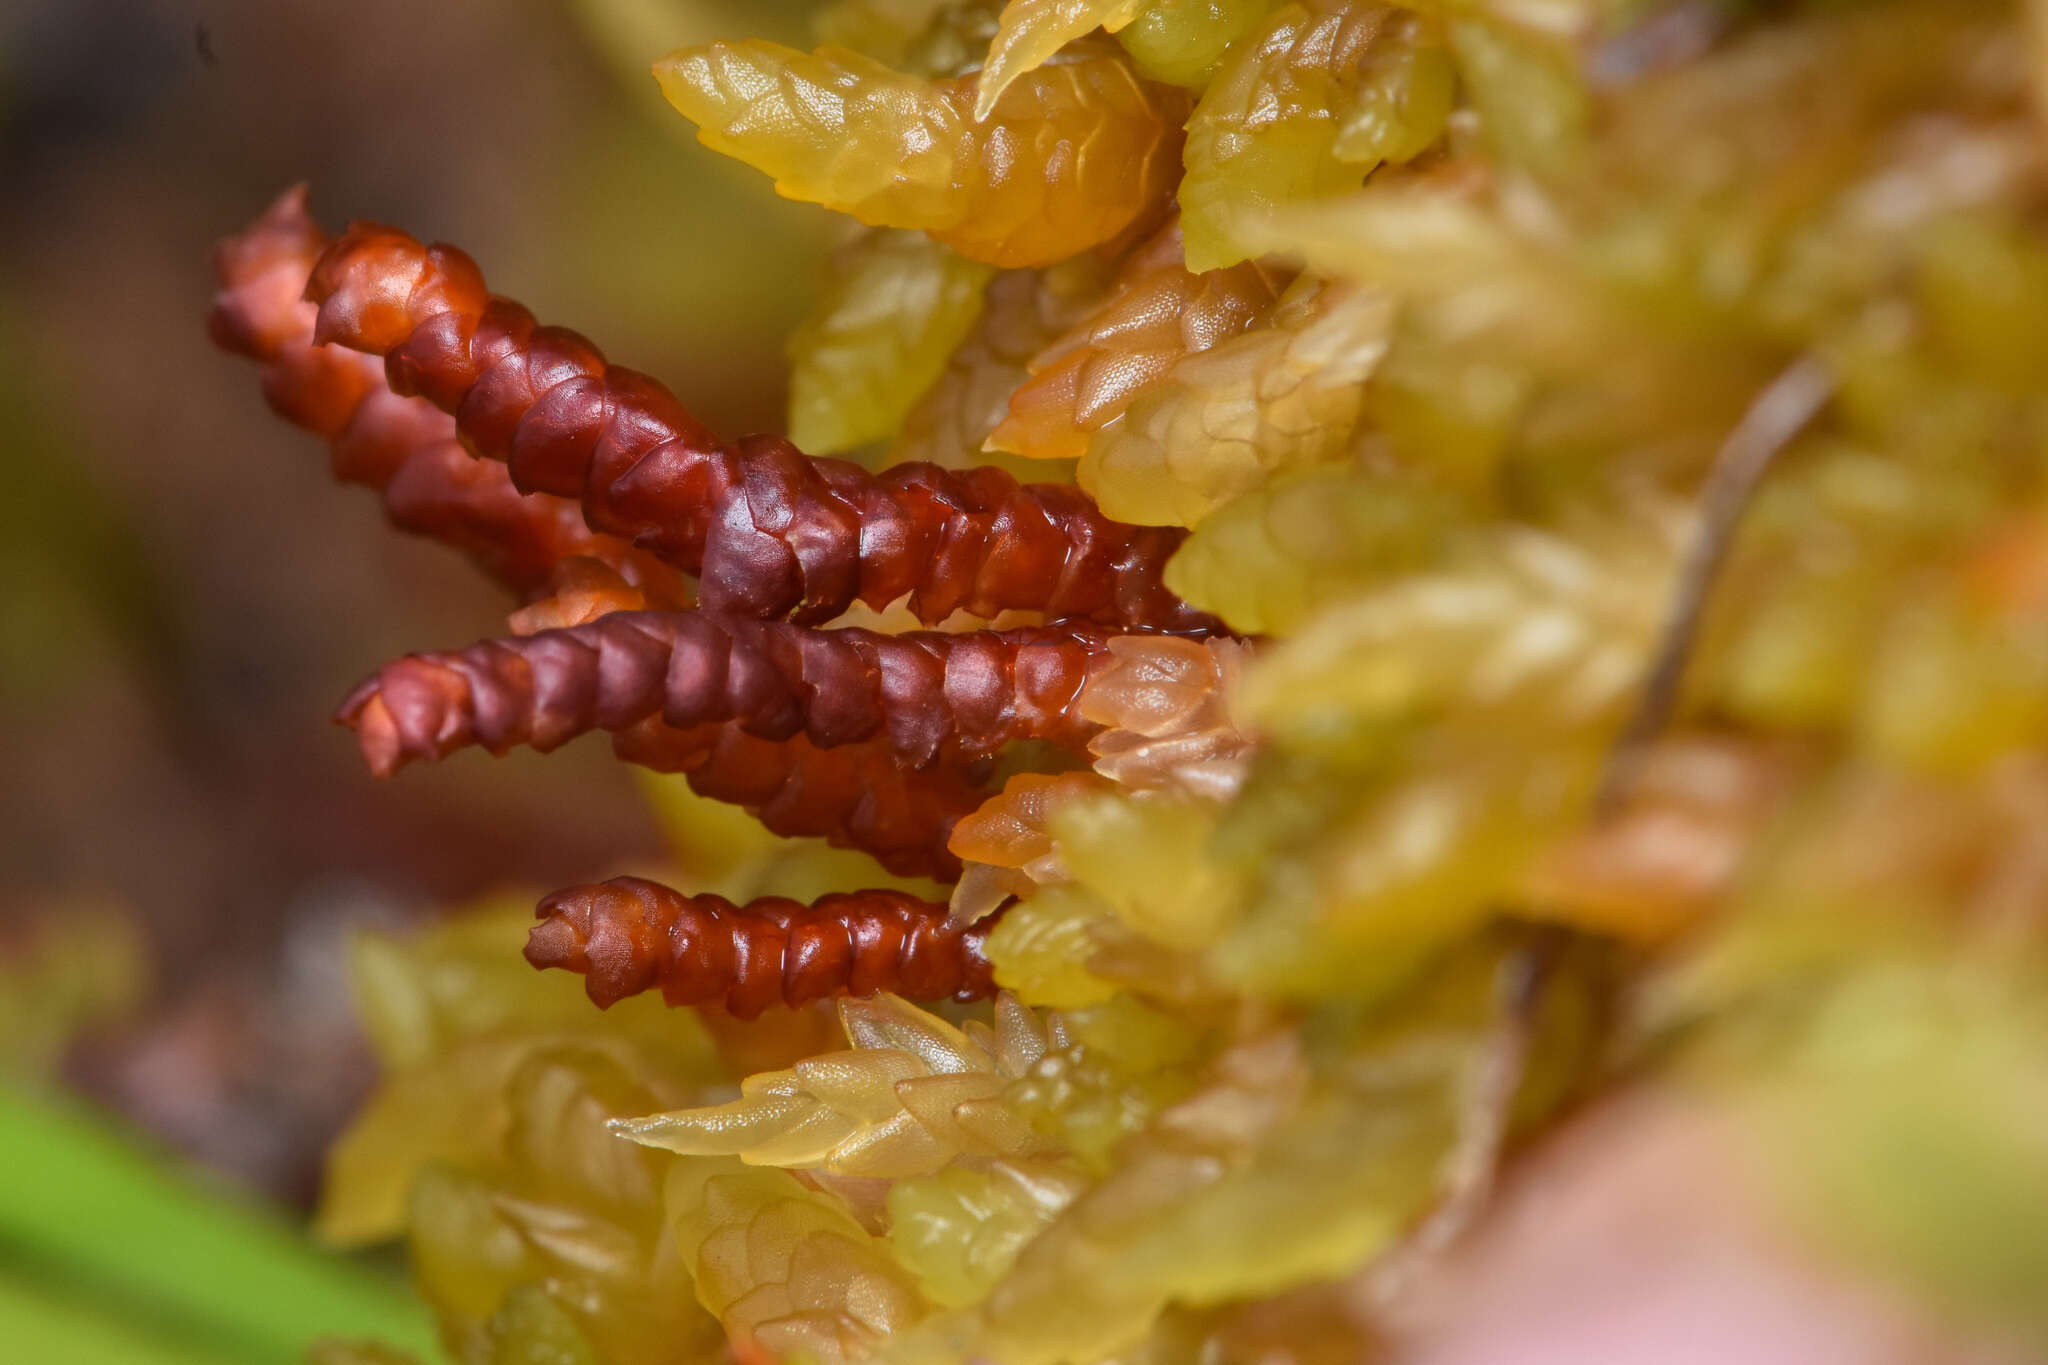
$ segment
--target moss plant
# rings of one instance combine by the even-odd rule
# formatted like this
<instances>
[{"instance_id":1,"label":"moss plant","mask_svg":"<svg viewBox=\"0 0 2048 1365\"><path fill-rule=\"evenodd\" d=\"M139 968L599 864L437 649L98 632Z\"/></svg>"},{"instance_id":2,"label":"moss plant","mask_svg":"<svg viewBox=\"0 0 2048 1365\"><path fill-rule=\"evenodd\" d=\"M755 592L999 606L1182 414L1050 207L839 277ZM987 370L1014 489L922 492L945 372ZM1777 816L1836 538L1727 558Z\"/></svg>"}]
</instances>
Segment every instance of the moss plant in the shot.
<instances>
[{"instance_id":1,"label":"moss plant","mask_svg":"<svg viewBox=\"0 0 2048 1365\"><path fill-rule=\"evenodd\" d=\"M507 638L386 667L344 709L374 766L609 731L621 756L651 769L679 853L670 888L628 879L550 896L530 943L499 913L366 948L358 983L389 1077L336 1156L321 1226L350 1243L403 1237L451 1354L473 1362L1301 1360L1362 1357L1374 1335L1377 1273L1484 1213L1488 1174L1580 1101L1679 1082L1768 1117L1805 1206L1879 1270L2009 1332L2048 1333L2033 1280L2048 1234L2040 1032L2048 760L2048 176L2034 7L1998 0L1785 4L842 0L820 7L817 51L737 36L656 60L660 89L708 147L770 174L796 214L837 211L862 223L797 337L790 441L710 433L661 387L500 297L463 253L366 224L329 243L292 199L224 251L216 337L264 365L268 394L413 531L453 542L527 598ZM1940 1194L1903 1188L1920 1160L1968 1165ZM322 1365L389 1357L330 1345Z\"/></svg>"}]
</instances>

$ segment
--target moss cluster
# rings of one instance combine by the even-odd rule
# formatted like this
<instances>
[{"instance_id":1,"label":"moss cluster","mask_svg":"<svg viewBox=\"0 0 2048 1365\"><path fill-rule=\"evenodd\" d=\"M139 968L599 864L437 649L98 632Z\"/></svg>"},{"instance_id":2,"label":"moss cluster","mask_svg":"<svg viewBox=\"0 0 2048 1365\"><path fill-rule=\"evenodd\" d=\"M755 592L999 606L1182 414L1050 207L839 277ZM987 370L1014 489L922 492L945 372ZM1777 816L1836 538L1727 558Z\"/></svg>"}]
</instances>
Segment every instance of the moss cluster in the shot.
<instances>
[{"instance_id":1,"label":"moss cluster","mask_svg":"<svg viewBox=\"0 0 2048 1365\"><path fill-rule=\"evenodd\" d=\"M1082 700L1105 725L1095 774L1020 775L955 837L963 915L1018 897L987 946L1006 994L991 1006L926 1010L887 998L736 1026L636 1000L600 1016L570 982L526 976L511 921L489 914L358 956L365 1003L391 1078L336 1154L325 1227L346 1242L405 1234L452 1351L465 1362L1000 1361L1008 1365L1364 1354L1377 1266L1568 1101L1667 1075L1761 1102L1821 1216L1883 1267L2011 1327L2048 1332L2034 1278L2048 1226L2042 1193L2048 685L2048 169L2028 9L1991 0L1653 6L1615 0L1233 3L1226 0L841 0L820 14L818 55L757 43L678 53L659 64L665 90L716 148L865 223L793 346L793 426L822 453L987 461L1079 483L1116 517L1192 528L1168 583L1251 643L1142 642ZM860 859L773 840L666 789L685 874L722 892L879 885ZM1753 489L1727 477L1746 440L1765 441ZM329 1344L323 1365L382 1358Z\"/></svg>"}]
</instances>

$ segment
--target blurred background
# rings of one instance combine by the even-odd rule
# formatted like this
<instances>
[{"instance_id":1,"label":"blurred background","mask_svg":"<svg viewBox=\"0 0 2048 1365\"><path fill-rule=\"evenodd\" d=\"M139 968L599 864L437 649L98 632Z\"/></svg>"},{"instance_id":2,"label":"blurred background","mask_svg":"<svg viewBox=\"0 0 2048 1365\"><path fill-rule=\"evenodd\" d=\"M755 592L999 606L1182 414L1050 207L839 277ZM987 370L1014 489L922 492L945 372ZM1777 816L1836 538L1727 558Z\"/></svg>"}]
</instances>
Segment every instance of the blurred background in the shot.
<instances>
[{"instance_id":1,"label":"blurred background","mask_svg":"<svg viewBox=\"0 0 2048 1365\"><path fill-rule=\"evenodd\" d=\"M783 341L813 281L827 215L778 203L762 177L702 150L660 99L646 65L669 48L718 35L800 32L803 5L752 0L8 0L0 6L0 713L0 1053L12 1074L53 1079L239 1185L298 1209L313 1198L322 1150L372 1080L345 1001L338 941L352 925L398 925L495 890L569 884L651 852L655 834L624 770L600 747L422 768L386 785L372 781L327 713L355 679L389 656L494 634L510 604L452 552L390 532L371 494L332 483L321 444L269 414L250 363L214 351L205 338L213 242L247 224L284 186L306 179L323 225L374 217L471 250L496 288L596 337L614 358L662 376L717 429L780 427Z\"/></svg>"}]
</instances>

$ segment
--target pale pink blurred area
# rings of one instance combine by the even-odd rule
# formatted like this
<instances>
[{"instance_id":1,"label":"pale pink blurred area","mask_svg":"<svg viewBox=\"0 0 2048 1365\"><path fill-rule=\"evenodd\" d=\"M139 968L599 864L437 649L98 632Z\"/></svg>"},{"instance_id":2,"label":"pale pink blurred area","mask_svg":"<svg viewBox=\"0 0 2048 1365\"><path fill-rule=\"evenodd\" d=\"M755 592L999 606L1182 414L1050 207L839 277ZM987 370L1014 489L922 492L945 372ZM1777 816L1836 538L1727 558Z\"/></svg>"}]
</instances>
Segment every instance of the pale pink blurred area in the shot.
<instances>
[{"instance_id":1,"label":"pale pink blurred area","mask_svg":"<svg viewBox=\"0 0 2048 1365\"><path fill-rule=\"evenodd\" d=\"M310 182L314 210L331 229L365 216L459 243L545 318L587 330L617 360L661 375L712 424L732 432L780 428L786 335L810 290L824 215L791 214L761 180L697 147L624 54L795 19L800 7L568 0L10 0L0 12L0 442L11 506L0 527L0 754L0 941L26 936L66 898L88 893L140 927L154 982L137 1011L73 1052L70 1078L201 1158L275 1193L307 1199L325 1143L368 1081L339 987L308 1008L290 966L358 923L399 923L504 886L545 890L653 853L657 836L628 778L600 744L495 763L483 757L375 783L328 714L354 681L388 656L497 634L512 603L450 551L393 533L370 495L332 482L321 445L268 412L251 366L207 344L212 247L293 182Z\"/></svg>"},{"instance_id":2,"label":"pale pink blurred area","mask_svg":"<svg viewBox=\"0 0 2048 1365\"><path fill-rule=\"evenodd\" d=\"M1784 1177L1763 1129L1725 1102L1672 1086L1627 1094L1573 1121L1513 1164L1492 1208L1450 1251L1413 1277L1390 1317L1389 1365L2015 1365L2041 1358L2016 1345L1983 1339L1919 1303L1901 1287L1866 1278L1806 1242L1787 1217L1776 1183Z\"/></svg>"}]
</instances>

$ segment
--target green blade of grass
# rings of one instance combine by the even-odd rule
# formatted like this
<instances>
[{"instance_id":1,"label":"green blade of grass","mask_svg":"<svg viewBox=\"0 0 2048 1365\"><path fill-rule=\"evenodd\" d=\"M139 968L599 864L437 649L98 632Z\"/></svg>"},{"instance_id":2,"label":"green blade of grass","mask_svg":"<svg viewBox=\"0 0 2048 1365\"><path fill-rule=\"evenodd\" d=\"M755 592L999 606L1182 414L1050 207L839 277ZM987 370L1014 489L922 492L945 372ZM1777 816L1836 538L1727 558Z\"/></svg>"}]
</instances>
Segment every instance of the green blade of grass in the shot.
<instances>
[{"instance_id":1,"label":"green blade of grass","mask_svg":"<svg viewBox=\"0 0 2048 1365\"><path fill-rule=\"evenodd\" d=\"M199 1347L164 1341L157 1335L135 1327L92 1306L66 1301L0 1274L0 1342L4 1342L9 1359L25 1362L61 1362L65 1365L242 1365L248 1357L221 1354Z\"/></svg>"},{"instance_id":2,"label":"green blade of grass","mask_svg":"<svg viewBox=\"0 0 2048 1365\"><path fill-rule=\"evenodd\" d=\"M0 1086L0 1242L44 1279L77 1286L81 1297L131 1303L137 1316L186 1324L192 1339L217 1344L223 1361L294 1361L317 1335L377 1338L430 1359L440 1358L427 1315L399 1284L317 1248L280 1217L151 1153L78 1110L44 1095L0 1082ZM6 1306L54 1333L69 1330L33 1293L16 1288ZM72 1354L12 1355L13 1359L70 1361ZM80 1355L79 1360L123 1358Z\"/></svg>"}]
</instances>

